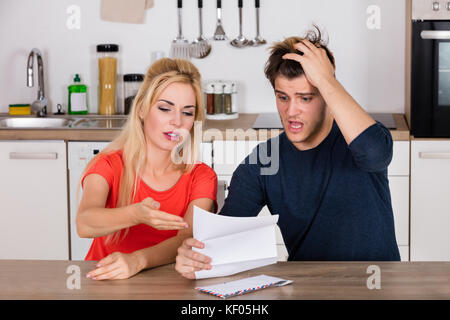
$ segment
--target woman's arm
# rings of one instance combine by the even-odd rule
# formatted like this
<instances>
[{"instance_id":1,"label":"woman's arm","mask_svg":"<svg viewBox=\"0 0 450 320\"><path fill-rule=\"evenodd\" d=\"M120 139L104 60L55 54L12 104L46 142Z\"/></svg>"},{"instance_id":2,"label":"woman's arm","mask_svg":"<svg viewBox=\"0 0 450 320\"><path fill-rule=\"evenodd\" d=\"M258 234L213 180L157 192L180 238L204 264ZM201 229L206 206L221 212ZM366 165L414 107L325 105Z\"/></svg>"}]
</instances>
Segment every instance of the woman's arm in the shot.
<instances>
[{"instance_id":1,"label":"woman's arm","mask_svg":"<svg viewBox=\"0 0 450 320\"><path fill-rule=\"evenodd\" d=\"M115 252L100 260L96 269L88 273L87 277L95 280L118 279L126 279L145 269L175 262L178 249L186 238L192 237L193 206L195 205L205 210L212 211L214 206L213 200L206 198L202 198L191 201L185 215L185 220L189 225L188 229L180 230L177 235L151 247L138 250L129 254Z\"/></svg>"},{"instance_id":2,"label":"woman's arm","mask_svg":"<svg viewBox=\"0 0 450 320\"><path fill-rule=\"evenodd\" d=\"M87 238L101 237L138 224L144 223L160 230L178 230L187 228L186 222L181 217L157 210L160 204L150 198L146 198L142 202L119 208L105 208L106 201L109 193L109 186L105 178L97 174L90 174L84 180L83 196L77 213L76 220L77 232L80 237Z\"/></svg>"}]
</instances>

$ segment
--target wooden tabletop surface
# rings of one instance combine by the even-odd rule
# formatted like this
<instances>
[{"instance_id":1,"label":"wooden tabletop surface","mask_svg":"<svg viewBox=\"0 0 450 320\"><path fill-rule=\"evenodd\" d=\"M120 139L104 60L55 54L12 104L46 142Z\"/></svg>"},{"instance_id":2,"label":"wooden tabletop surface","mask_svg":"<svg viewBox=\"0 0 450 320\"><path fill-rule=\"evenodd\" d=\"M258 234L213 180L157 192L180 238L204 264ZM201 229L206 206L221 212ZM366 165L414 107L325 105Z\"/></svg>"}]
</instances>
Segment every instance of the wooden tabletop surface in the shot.
<instances>
[{"instance_id":1,"label":"wooden tabletop surface","mask_svg":"<svg viewBox=\"0 0 450 320\"><path fill-rule=\"evenodd\" d=\"M51 261L29 260L0 260L0 299L43 300L75 300L79 299L110 300L122 299L129 300L222 300L194 289L198 286L209 285L262 274L293 280L292 284L281 287L274 287L227 299L228 300L307 300L315 299L324 300L367 300L411 300L422 299L445 300L450 299L450 262L283 262L225 277L196 280L189 280L182 277L175 271L173 264L143 271L130 279L118 280L97 281L86 278L87 272L94 268L95 261ZM373 271L367 271L372 264L380 267L380 289L369 289L367 285L369 277L374 276ZM72 284L76 273L66 272L71 265L80 271L80 289L68 289L67 283Z\"/></svg>"}]
</instances>

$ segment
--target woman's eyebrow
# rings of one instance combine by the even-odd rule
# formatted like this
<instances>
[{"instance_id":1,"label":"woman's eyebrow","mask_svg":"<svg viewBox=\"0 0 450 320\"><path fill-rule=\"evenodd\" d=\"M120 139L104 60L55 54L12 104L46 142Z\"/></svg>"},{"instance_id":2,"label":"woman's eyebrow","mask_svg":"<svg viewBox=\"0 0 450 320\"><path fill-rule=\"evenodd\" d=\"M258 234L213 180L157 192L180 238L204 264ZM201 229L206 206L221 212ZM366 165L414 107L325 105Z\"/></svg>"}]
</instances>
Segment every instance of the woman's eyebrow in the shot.
<instances>
[{"instance_id":1,"label":"woman's eyebrow","mask_svg":"<svg viewBox=\"0 0 450 320\"><path fill-rule=\"evenodd\" d=\"M174 106L176 105L172 102L168 100L163 99L159 99L158 101L162 101L167 103L168 104L172 106ZM192 105L187 105L182 108L196 108L196 106Z\"/></svg>"}]
</instances>

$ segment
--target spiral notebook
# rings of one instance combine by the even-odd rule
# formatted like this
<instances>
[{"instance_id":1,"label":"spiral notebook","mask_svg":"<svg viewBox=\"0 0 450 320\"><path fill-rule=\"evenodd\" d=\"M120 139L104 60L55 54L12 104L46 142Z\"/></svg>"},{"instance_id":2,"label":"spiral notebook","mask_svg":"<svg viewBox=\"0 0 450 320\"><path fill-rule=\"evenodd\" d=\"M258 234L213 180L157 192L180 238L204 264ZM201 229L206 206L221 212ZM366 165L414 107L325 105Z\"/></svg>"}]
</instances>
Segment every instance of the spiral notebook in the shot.
<instances>
[{"instance_id":1,"label":"spiral notebook","mask_svg":"<svg viewBox=\"0 0 450 320\"><path fill-rule=\"evenodd\" d=\"M204 293L210 294L223 299L256 291L271 287L278 287L290 284L293 281L280 278L263 275L256 276L233 281L195 288L196 289Z\"/></svg>"}]
</instances>

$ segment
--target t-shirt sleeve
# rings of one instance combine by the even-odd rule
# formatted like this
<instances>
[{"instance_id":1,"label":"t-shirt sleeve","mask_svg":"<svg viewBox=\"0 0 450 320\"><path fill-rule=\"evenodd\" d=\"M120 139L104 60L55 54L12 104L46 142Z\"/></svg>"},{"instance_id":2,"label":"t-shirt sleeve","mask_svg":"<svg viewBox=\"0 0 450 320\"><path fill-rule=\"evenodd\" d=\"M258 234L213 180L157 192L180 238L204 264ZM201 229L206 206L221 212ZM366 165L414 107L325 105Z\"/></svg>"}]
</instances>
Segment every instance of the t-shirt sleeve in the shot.
<instances>
[{"instance_id":1,"label":"t-shirt sleeve","mask_svg":"<svg viewBox=\"0 0 450 320\"><path fill-rule=\"evenodd\" d=\"M362 170L370 172L377 172L386 170L392 159L393 151L393 141L389 130L384 125L379 122L377 122L366 129L350 143L349 147L356 165L358 167Z\"/></svg>"},{"instance_id":2,"label":"t-shirt sleeve","mask_svg":"<svg viewBox=\"0 0 450 320\"><path fill-rule=\"evenodd\" d=\"M112 164L110 160L106 156L102 156L102 157L97 158L91 166L85 173L82 178L81 183L82 188L83 186L84 180L88 175L93 174L98 174L105 178L109 185L110 190L111 189L113 185L114 176L114 172Z\"/></svg>"},{"instance_id":3,"label":"t-shirt sleeve","mask_svg":"<svg viewBox=\"0 0 450 320\"><path fill-rule=\"evenodd\" d=\"M207 198L213 200L215 204L215 208L217 208L217 176L214 170L205 164L200 164L196 169L193 175L193 180L190 201L197 199L203 198Z\"/></svg>"}]
</instances>

